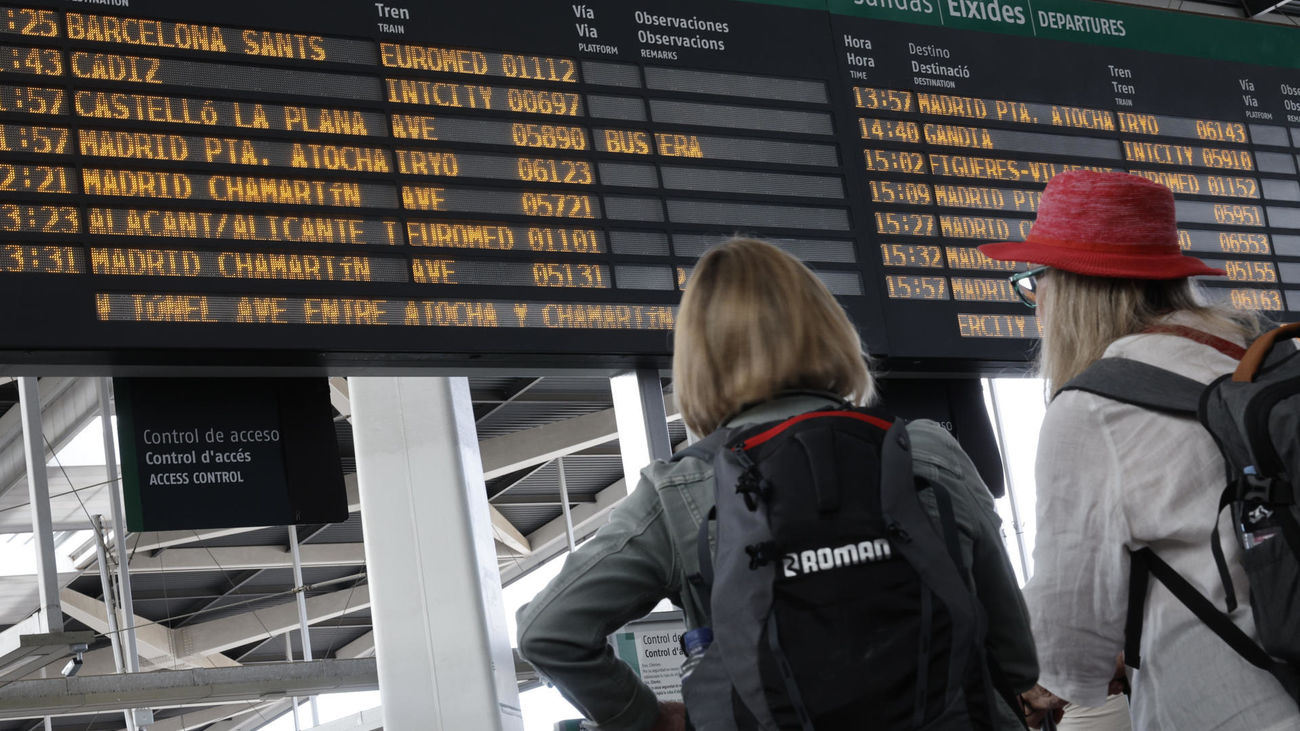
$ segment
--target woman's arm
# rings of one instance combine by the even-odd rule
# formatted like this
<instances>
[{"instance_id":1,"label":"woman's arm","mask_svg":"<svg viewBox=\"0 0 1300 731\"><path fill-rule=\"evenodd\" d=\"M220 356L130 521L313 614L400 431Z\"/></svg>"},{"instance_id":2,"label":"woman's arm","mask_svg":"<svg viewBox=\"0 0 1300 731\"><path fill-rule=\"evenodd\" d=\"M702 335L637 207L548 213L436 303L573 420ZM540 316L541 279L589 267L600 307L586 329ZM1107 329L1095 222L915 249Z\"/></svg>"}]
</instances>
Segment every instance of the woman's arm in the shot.
<instances>
[{"instance_id":1,"label":"woman's arm","mask_svg":"<svg viewBox=\"0 0 1300 731\"><path fill-rule=\"evenodd\" d=\"M677 593L675 555L664 523L661 506L653 487L644 478L638 488L613 511L610 522L567 559L559 575L529 604L519 610L519 650L521 655L556 685L563 695L604 731L645 731L654 727L660 712L656 697L627 665L615 657L605 638L629 621L645 616L663 597Z\"/></svg>"},{"instance_id":2,"label":"woman's arm","mask_svg":"<svg viewBox=\"0 0 1300 731\"><path fill-rule=\"evenodd\" d=\"M1056 695L1080 705L1099 706L1106 702L1108 685L1115 672L1115 658L1123 649L1129 563L1127 547L1132 537L1120 497L1125 486L1116 447L1098 409L1103 403L1097 396L1067 391L1056 398L1048 409L1040 434L1036 468L1037 498L1034 573L1025 590L1042 670L1039 683Z\"/></svg>"}]
</instances>

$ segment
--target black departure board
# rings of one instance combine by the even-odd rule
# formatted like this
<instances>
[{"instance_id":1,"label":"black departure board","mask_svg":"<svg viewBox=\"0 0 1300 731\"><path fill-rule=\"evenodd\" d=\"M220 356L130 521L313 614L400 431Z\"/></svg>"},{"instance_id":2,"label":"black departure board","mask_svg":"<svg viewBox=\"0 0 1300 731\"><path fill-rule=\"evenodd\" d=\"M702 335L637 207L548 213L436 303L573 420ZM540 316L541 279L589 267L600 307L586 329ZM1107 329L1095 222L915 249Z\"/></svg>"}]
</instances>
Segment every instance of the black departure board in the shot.
<instances>
[{"instance_id":1,"label":"black departure board","mask_svg":"<svg viewBox=\"0 0 1300 731\"><path fill-rule=\"evenodd\" d=\"M1050 176L1073 168L1131 171L1175 190L1182 247L1229 272L1204 281L1212 297L1292 321L1300 306L1300 29L1078 0L704 0L696 2L502 2L420 5L334 0L192 4L151 0L67 0L0 5L0 302L11 315L0 335L0 363L97 368L157 364L391 366L488 363L506 366L666 363L678 301L696 261L711 245L734 233L768 238L810 265L858 323L869 351L889 363L982 373L1025 362L1038 334L1033 312L1020 305L1005 278L1024 265L988 260L979 243L1024 238Z\"/></svg>"}]
</instances>

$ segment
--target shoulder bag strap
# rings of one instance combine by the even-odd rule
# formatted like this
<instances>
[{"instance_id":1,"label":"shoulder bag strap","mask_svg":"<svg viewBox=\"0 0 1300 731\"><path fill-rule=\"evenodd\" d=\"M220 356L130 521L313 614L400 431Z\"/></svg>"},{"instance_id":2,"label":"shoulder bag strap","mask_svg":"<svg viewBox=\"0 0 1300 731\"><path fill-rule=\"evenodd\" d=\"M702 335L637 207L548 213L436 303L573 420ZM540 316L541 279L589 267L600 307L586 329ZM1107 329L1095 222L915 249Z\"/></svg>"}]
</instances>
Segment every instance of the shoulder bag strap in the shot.
<instances>
[{"instance_id":1,"label":"shoulder bag strap","mask_svg":"<svg viewBox=\"0 0 1300 731\"><path fill-rule=\"evenodd\" d=\"M1136 669L1140 668L1140 638L1143 622L1143 610L1150 577L1154 576L1162 584L1199 619L1247 662L1273 675L1293 698L1300 699L1300 679L1295 670L1274 659L1256 642L1246 634L1225 614L1217 610L1212 603L1149 547L1131 553L1129 609L1126 624L1125 660L1127 665Z\"/></svg>"},{"instance_id":2,"label":"shoulder bag strap","mask_svg":"<svg viewBox=\"0 0 1300 731\"><path fill-rule=\"evenodd\" d=\"M1079 390L1166 414L1195 418L1198 411L1201 393L1205 390L1205 384L1161 368L1131 359L1114 357L1100 359L1063 386L1060 391Z\"/></svg>"}]
</instances>

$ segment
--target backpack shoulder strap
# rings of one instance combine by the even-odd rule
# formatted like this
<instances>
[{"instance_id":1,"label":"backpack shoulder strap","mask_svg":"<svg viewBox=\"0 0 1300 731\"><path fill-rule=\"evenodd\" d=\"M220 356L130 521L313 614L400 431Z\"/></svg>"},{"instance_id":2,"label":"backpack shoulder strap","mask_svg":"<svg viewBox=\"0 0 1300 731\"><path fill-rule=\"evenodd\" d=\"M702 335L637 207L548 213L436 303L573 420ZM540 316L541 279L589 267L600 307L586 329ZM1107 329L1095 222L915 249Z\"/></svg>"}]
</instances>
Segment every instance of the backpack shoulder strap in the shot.
<instances>
[{"instance_id":1,"label":"backpack shoulder strap","mask_svg":"<svg viewBox=\"0 0 1300 731\"><path fill-rule=\"evenodd\" d=\"M681 526L674 534L674 540L684 547L690 545L690 539L695 538L697 570L687 575L687 584L682 590L693 592L700 607L710 612L710 591L713 579L712 553L709 541L709 525L716 515L716 507L700 518L697 511L688 506L683 498L662 494L660 498L664 510L670 517L669 526ZM711 466L718 451L723 448L736 430L728 428L721 428L675 453L668 461L675 463L689 457L700 459ZM695 529L688 535L682 532L688 524Z\"/></svg>"},{"instance_id":2,"label":"backpack shoulder strap","mask_svg":"<svg viewBox=\"0 0 1300 731\"><path fill-rule=\"evenodd\" d=\"M1195 380L1149 364L1127 358L1109 357L1098 360L1062 387L1059 391L1078 390L1171 415L1195 417L1198 412L1201 396L1206 386Z\"/></svg>"},{"instance_id":3,"label":"backpack shoulder strap","mask_svg":"<svg viewBox=\"0 0 1300 731\"><path fill-rule=\"evenodd\" d=\"M1143 613L1141 607L1145 602L1150 577L1154 577L1161 583L1204 624L1249 663L1273 675L1292 697L1300 701L1300 674L1293 668L1271 657L1258 643L1239 628L1228 615L1220 611L1184 578L1149 548L1143 548L1130 554L1130 601L1125 630L1125 664L1136 669L1141 668L1140 640L1143 624Z\"/></svg>"},{"instance_id":4,"label":"backpack shoulder strap","mask_svg":"<svg viewBox=\"0 0 1300 731\"><path fill-rule=\"evenodd\" d=\"M1155 366L1126 358L1103 358L1090 366L1081 374L1067 383L1061 390L1080 390L1173 416L1198 418L1202 399L1207 386L1194 380ZM1235 588L1220 543L1220 535L1216 518L1211 537L1210 545L1225 592L1225 604L1229 613L1237 607ZM1129 616L1142 611L1145 592L1138 594L1130 593ZM1225 491L1219 507L1219 513L1229 504L1229 493ZM1140 622L1137 626L1140 635Z\"/></svg>"},{"instance_id":5,"label":"backpack shoulder strap","mask_svg":"<svg viewBox=\"0 0 1300 731\"><path fill-rule=\"evenodd\" d=\"M969 590L959 562L955 566L949 551L949 544L942 534L942 528L937 532L916 494L917 490L912 468L911 446L904 419L897 419L886 433L881 452L881 505L891 539L891 546L906 559L924 583L948 609L953 637L978 637L983 635L975 599ZM954 644L946 687L951 690L964 687L963 673L982 648L982 638L979 646L968 646L963 643Z\"/></svg>"}]
</instances>

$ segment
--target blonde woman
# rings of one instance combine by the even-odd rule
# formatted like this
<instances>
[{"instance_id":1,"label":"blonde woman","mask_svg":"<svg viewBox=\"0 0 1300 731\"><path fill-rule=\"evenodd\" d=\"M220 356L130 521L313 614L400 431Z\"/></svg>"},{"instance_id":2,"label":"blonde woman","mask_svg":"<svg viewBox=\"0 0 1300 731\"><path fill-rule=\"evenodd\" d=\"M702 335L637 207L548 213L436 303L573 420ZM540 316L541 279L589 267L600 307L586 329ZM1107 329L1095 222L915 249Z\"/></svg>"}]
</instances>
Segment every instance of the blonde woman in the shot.
<instances>
[{"instance_id":1,"label":"blonde woman","mask_svg":"<svg viewBox=\"0 0 1300 731\"><path fill-rule=\"evenodd\" d=\"M712 463L694 456L647 466L637 487L614 511L608 524L568 558L562 571L519 615L519 651L601 730L632 731L683 729L681 704L662 703L606 646L606 636L627 622L644 615L665 596L683 609L688 630L727 620L709 615L708 596L688 579L698 572L697 526L715 504ZM702 437L722 427L778 420L848 400L864 404L874 399L874 381L864 362L857 331L824 285L802 264L770 244L750 239L731 239L712 250L697 263L677 317L673 368L676 399L689 429ZM990 621L988 646L1016 693L1032 686L1038 672L1024 606L1002 544L992 498L956 441L934 422L922 421L909 425L915 475L949 492L960 529L963 558ZM1018 722L1007 710L1002 728L1017 728ZM870 728L869 718L854 728Z\"/></svg>"},{"instance_id":2,"label":"blonde woman","mask_svg":"<svg viewBox=\"0 0 1300 731\"><path fill-rule=\"evenodd\" d=\"M1131 552L1149 547L1218 607L1225 606L1225 589L1209 547L1225 469L1212 438L1198 423L1062 387L1101 357L1124 357L1154 365L1204 383L1233 370L1261 323L1227 307L1204 304L1189 276L1224 274L1180 251L1173 195L1166 187L1129 174L1071 171L1052 178L1044 192L1032 230L1025 241L983 245L981 251L993 258L1041 265L1014 277L1029 305L1036 305L1042 333L1038 364L1052 397L1041 430L1036 464L1037 520L1034 575L1026 588L1042 670L1039 688L1026 699L1038 707L1072 704L1103 706L1118 654L1124 650ZM1161 585L1153 582L1144 602L1137 596L1135 607L1142 612L1141 670L1131 671L1133 728L1144 730L1300 730L1296 706L1273 676L1247 663ZM1231 620L1254 637L1247 584L1228 517L1222 517L1221 541L1239 601Z\"/></svg>"}]
</instances>

